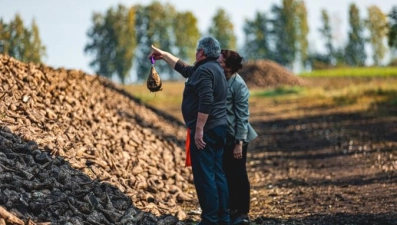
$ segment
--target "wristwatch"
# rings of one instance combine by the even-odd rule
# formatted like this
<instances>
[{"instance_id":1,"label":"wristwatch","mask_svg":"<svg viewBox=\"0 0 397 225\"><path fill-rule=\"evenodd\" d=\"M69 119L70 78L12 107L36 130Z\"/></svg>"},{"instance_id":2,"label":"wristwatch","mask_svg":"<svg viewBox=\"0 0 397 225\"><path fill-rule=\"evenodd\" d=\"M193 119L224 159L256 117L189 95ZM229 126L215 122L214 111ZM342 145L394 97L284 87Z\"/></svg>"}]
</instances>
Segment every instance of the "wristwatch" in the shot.
<instances>
[{"instance_id":1,"label":"wristwatch","mask_svg":"<svg viewBox=\"0 0 397 225\"><path fill-rule=\"evenodd\" d=\"M235 144L241 144L239 145L243 144L243 140L235 139Z\"/></svg>"}]
</instances>

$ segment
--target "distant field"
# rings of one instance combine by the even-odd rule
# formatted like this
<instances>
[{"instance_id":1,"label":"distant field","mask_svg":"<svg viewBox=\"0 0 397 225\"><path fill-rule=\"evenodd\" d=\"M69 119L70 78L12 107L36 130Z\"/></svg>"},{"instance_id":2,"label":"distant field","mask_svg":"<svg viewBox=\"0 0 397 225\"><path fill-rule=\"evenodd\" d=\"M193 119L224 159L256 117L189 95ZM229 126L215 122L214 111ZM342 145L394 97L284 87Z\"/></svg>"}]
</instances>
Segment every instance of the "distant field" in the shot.
<instances>
[{"instance_id":1,"label":"distant field","mask_svg":"<svg viewBox=\"0 0 397 225\"><path fill-rule=\"evenodd\" d=\"M311 84L305 87L289 86L285 86L276 88L258 89L251 89L250 106L251 113L260 117L279 107L318 108L324 108L325 105L331 110L339 109L346 112L367 110L373 108L380 104L384 105L397 106L397 76L389 77L340 77L317 77L305 76L304 78ZM130 93L140 99L145 103L168 113L182 121L182 117L180 108L182 99L182 94L184 86L184 82L166 82L163 83L163 90L156 93L152 93L147 89L145 84L133 85L125 86L125 89ZM313 110L311 114L320 114L325 112L321 110L317 111ZM382 111L377 110L376 113L382 113ZM268 115L265 119L272 119ZM251 117L255 120L255 116Z\"/></svg>"},{"instance_id":2,"label":"distant field","mask_svg":"<svg viewBox=\"0 0 397 225\"><path fill-rule=\"evenodd\" d=\"M139 99L146 104L162 110L181 120L182 122L182 117L180 107L181 109L182 94L184 86L184 82L180 81L181 82L167 82L163 82L163 90L155 93L150 92L146 87L146 83L142 84L138 84L130 85L124 87L127 91Z\"/></svg>"},{"instance_id":3,"label":"distant field","mask_svg":"<svg viewBox=\"0 0 397 225\"><path fill-rule=\"evenodd\" d=\"M311 72L305 73L303 73L299 76L306 77L387 77L392 76L397 77L397 67L364 67L362 68L342 68L332 69L316 70Z\"/></svg>"}]
</instances>

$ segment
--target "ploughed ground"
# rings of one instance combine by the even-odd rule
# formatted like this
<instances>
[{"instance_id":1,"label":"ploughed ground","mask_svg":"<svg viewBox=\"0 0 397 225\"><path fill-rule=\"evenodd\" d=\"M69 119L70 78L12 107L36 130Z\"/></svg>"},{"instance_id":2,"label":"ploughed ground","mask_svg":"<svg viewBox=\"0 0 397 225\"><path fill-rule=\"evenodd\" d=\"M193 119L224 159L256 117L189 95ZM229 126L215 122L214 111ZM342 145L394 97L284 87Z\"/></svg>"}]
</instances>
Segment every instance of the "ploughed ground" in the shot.
<instances>
[{"instance_id":1,"label":"ploughed ground","mask_svg":"<svg viewBox=\"0 0 397 225\"><path fill-rule=\"evenodd\" d=\"M303 97L295 99L252 100L251 105L251 122L260 135L250 146L248 165L251 184L251 216L257 224L391 224L397 224L397 115L396 98L397 94L395 90L384 94L383 98L363 107L359 100L353 104L347 103L337 97L329 98L320 95L317 99ZM375 79L363 79L338 78L330 79L311 79L312 86L322 86L330 89L355 83L379 82ZM392 78L389 82L397 82Z\"/></svg>"}]
</instances>

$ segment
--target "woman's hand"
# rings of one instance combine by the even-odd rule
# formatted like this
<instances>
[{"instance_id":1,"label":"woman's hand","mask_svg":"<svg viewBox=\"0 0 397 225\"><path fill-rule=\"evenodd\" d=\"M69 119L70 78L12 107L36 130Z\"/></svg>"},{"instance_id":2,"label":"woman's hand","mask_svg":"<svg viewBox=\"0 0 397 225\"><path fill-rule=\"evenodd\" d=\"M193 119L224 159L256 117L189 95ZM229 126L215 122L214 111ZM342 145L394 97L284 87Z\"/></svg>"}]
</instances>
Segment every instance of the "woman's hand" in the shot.
<instances>
[{"instance_id":1,"label":"woman's hand","mask_svg":"<svg viewBox=\"0 0 397 225\"><path fill-rule=\"evenodd\" d=\"M233 150L233 155L235 159L242 159L242 148L243 144L242 143L240 144L235 144L234 151Z\"/></svg>"}]
</instances>

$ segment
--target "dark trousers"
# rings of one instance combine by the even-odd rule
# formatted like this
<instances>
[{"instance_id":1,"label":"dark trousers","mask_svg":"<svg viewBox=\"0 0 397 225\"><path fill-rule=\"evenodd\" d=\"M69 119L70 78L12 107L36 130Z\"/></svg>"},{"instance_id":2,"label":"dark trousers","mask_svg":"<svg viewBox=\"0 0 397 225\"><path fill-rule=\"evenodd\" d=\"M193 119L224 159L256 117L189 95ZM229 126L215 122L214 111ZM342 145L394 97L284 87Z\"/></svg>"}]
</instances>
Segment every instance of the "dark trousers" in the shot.
<instances>
[{"instance_id":1,"label":"dark trousers","mask_svg":"<svg viewBox=\"0 0 397 225\"><path fill-rule=\"evenodd\" d=\"M192 129L191 136L191 140L190 150L192 165L192 170L194 178L194 183L202 212L200 225L227 224L231 223L228 211L228 190L226 178L222 169L222 163L223 149L225 144L226 126L217 126L217 127L204 131L204 135L203 139L206 144L206 148L198 150L194 142L194 137L195 133Z\"/></svg>"},{"instance_id":2,"label":"dark trousers","mask_svg":"<svg viewBox=\"0 0 397 225\"><path fill-rule=\"evenodd\" d=\"M246 164L248 144L243 144L242 155L242 159L236 159L233 157L233 153L235 145L234 142L234 138L228 138L227 144L224 150L223 159L223 169L225 173L227 180L229 191L229 199L230 203L229 208L232 210L237 210L237 213L242 214L248 214L250 207L250 185L248 177L246 168Z\"/></svg>"}]
</instances>

